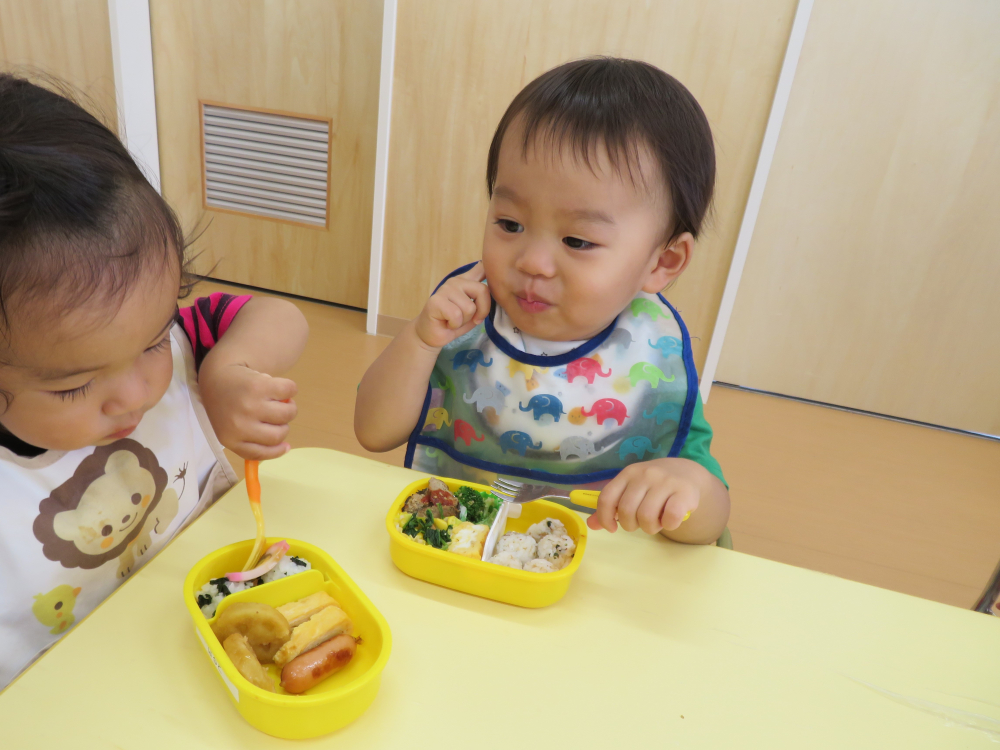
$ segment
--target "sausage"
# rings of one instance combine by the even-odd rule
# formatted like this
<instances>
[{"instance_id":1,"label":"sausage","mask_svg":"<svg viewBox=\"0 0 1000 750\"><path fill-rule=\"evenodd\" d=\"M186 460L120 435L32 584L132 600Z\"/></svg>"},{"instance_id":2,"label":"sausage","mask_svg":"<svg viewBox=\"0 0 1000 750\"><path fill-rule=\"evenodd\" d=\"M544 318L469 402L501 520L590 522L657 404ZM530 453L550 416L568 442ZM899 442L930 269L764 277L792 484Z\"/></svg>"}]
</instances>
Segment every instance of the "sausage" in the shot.
<instances>
[{"instance_id":1,"label":"sausage","mask_svg":"<svg viewBox=\"0 0 1000 750\"><path fill-rule=\"evenodd\" d=\"M314 686L330 675L347 665L356 653L356 641L351 635L341 634L298 656L285 665L281 673L281 687L289 693L300 694Z\"/></svg>"}]
</instances>

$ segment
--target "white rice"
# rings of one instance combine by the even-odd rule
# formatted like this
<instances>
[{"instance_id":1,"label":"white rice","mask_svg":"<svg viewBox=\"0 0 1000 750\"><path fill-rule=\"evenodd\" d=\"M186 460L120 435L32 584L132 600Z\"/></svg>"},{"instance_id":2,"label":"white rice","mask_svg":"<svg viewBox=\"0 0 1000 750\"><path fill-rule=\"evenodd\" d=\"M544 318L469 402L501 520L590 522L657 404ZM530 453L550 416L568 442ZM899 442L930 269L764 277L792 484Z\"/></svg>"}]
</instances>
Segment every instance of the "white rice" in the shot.
<instances>
[{"instance_id":1,"label":"white rice","mask_svg":"<svg viewBox=\"0 0 1000 750\"><path fill-rule=\"evenodd\" d=\"M522 569L522 561L516 556L510 552L500 552L491 557L488 562L507 567L517 569Z\"/></svg>"},{"instance_id":2,"label":"white rice","mask_svg":"<svg viewBox=\"0 0 1000 750\"><path fill-rule=\"evenodd\" d=\"M551 534L544 537L537 543L537 557L550 561L557 570L563 568L572 560L575 549L575 543L568 535L560 534Z\"/></svg>"},{"instance_id":3,"label":"white rice","mask_svg":"<svg viewBox=\"0 0 1000 750\"><path fill-rule=\"evenodd\" d=\"M277 565L271 570L265 574L260 579L262 583L267 583L311 569L311 564L302 558L294 556L284 556L279 561Z\"/></svg>"},{"instance_id":4,"label":"white rice","mask_svg":"<svg viewBox=\"0 0 1000 750\"><path fill-rule=\"evenodd\" d=\"M531 536L536 542L540 541L544 536L551 534L560 534L567 535L566 526L561 521L552 518L548 518L529 527L527 534Z\"/></svg>"},{"instance_id":5,"label":"white rice","mask_svg":"<svg viewBox=\"0 0 1000 750\"><path fill-rule=\"evenodd\" d=\"M251 588L255 585L255 581L241 582L232 582L224 578L213 579L204 585L195 595L196 600L202 612L207 619L214 617L218 604L228 595Z\"/></svg>"},{"instance_id":6,"label":"white rice","mask_svg":"<svg viewBox=\"0 0 1000 750\"><path fill-rule=\"evenodd\" d=\"M549 560L537 558L524 565L523 570L530 572L545 573L553 572L557 569Z\"/></svg>"},{"instance_id":7,"label":"white rice","mask_svg":"<svg viewBox=\"0 0 1000 750\"><path fill-rule=\"evenodd\" d=\"M534 539L526 534L511 531L504 534L498 542L496 549L496 553L509 553L516 558L523 564L529 562L536 557L536 543Z\"/></svg>"},{"instance_id":8,"label":"white rice","mask_svg":"<svg viewBox=\"0 0 1000 750\"><path fill-rule=\"evenodd\" d=\"M224 577L210 580L194 595L202 612L207 619L213 618L220 602L228 595L254 587L263 583L267 583L311 569L311 564L302 558L294 556L283 556L273 569L260 578L244 582L232 582Z\"/></svg>"}]
</instances>

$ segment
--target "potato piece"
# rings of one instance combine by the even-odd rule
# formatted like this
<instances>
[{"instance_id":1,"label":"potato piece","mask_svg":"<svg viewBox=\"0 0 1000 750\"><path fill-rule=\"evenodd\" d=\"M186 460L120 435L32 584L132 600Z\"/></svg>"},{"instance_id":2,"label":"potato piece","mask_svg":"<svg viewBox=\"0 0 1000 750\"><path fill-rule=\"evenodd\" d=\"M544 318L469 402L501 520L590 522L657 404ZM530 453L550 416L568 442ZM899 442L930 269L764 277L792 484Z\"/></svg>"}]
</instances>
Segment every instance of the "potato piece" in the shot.
<instances>
[{"instance_id":1,"label":"potato piece","mask_svg":"<svg viewBox=\"0 0 1000 750\"><path fill-rule=\"evenodd\" d=\"M223 646L227 654L240 674L252 684L270 692L276 692L272 682L258 660L246 637L242 633L234 632L225 639Z\"/></svg>"},{"instance_id":2,"label":"potato piece","mask_svg":"<svg viewBox=\"0 0 1000 750\"><path fill-rule=\"evenodd\" d=\"M260 663L268 663L272 661L276 652L287 642L291 634L291 629L285 617L273 607L262 603L240 602L231 605L220 614L212 627L217 638L224 643L229 636L237 632L244 635Z\"/></svg>"}]
</instances>

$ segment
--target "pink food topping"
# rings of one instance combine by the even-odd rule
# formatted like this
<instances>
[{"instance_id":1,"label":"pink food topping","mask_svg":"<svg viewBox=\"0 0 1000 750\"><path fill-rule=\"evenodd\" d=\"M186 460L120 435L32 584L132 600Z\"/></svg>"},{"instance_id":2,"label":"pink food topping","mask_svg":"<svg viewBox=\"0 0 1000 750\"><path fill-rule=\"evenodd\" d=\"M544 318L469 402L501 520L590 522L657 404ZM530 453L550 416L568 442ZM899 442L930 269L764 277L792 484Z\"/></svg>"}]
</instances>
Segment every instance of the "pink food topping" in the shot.
<instances>
[{"instance_id":1,"label":"pink food topping","mask_svg":"<svg viewBox=\"0 0 1000 750\"><path fill-rule=\"evenodd\" d=\"M282 540L277 542L267 549L259 564L253 569L243 572L237 572L227 573L225 577L232 582L243 582L255 579L265 574L275 567L280 560L289 550L290 546L286 540Z\"/></svg>"}]
</instances>

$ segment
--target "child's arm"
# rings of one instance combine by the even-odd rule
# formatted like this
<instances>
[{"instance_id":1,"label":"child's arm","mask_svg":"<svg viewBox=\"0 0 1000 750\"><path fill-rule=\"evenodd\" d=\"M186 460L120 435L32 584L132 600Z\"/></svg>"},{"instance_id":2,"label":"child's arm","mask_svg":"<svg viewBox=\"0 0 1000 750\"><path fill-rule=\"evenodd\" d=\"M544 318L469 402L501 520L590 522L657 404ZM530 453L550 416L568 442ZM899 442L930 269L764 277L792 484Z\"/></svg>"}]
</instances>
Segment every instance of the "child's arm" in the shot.
<instances>
[{"instance_id":1,"label":"child's arm","mask_svg":"<svg viewBox=\"0 0 1000 750\"><path fill-rule=\"evenodd\" d=\"M408 324L393 340L366 372L359 386L356 402L354 426L358 441L365 449L375 452L387 451L405 443L419 418L431 373L441 348L482 322L489 313L491 303L488 288L480 282L486 277L481 262L465 273L447 280L428 301L419 316Z\"/></svg>"},{"instance_id":2,"label":"child's arm","mask_svg":"<svg viewBox=\"0 0 1000 750\"><path fill-rule=\"evenodd\" d=\"M224 334L205 356L199 371L199 385L207 414L221 443L245 459L260 460L278 457L291 448L284 440L298 409L291 398L298 392L294 381L278 377L294 365L304 349L308 335L308 326L303 315L294 304L277 298L253 297L240 310Z\"/></svg>"},{"instance_id":3,"label":"child's arm","mask_svg":"<svg viewBox=\"0 0 1000 750\"><path fill-rule=\"evenodd\" d=\"M723 482L697 462L683 458L662 458L630 465L621 471L601 492L596 512L588 519L588 526L594 530L603 528L614 533L619 523L627 532L639 529L651 534L660 533L676 541L698 544L711 544L720 536L728 521L730 509L729 493ZM690 516L685 522L684 517L690 512Z\"/></svg>"}]
</instances>

